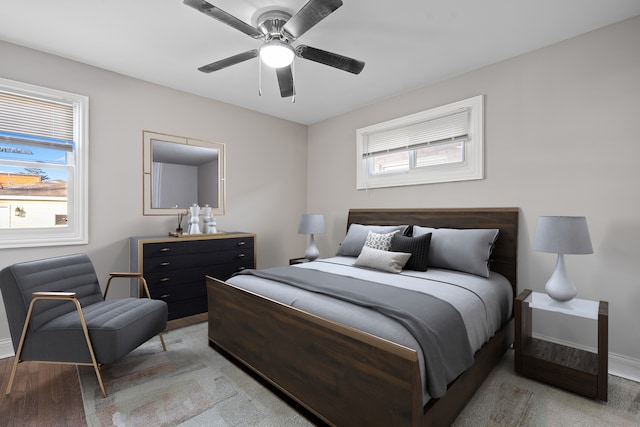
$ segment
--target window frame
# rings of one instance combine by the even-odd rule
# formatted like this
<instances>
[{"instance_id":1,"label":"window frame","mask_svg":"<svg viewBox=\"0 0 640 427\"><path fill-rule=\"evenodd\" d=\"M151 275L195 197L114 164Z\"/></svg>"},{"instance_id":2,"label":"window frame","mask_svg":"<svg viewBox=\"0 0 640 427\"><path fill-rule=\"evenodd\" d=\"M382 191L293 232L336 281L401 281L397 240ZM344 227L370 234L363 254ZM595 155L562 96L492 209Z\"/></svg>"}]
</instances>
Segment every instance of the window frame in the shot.
<instances>
[{"instance_id":1,"label":"window frame","mask_svg":"<svg viewBox=\"0 0 640 427\"><path fill-rule=\"evenodd\" d=\"M427 184L484 179L484 94L473 97L362 128L356 129L356 189L364 189ZM385 131L396 129L400 130L410 126L456 113L464 109L468 110L469 114L468 138L464 144L465 149L463 161L453 163L414 168L410 166L408 171L382 174L370 174L368 165L369 159L366 155L368 135ZM410 155L413 150L408 148Z\"/></svg>"},{"instance_id":2,"label":"window frame","mask_svg":"<svg viewBox=\"0 0 640 427\"><path fill-rule=\"evenodd\" d=\"M74 164L70 166L72 171L70 180L67 184L67 216L70 220L65 227L12 228L8 229L0 229L0 249L8 248L72 245L88 244L88 178L89 100L87 96L11 80L0 78L0 90L20 95L29 96L51 101L68 103L73 106L74 116L73 132L74 148ZM0 165L4 164L0 158Z\"/></svg>"}]
</instances>

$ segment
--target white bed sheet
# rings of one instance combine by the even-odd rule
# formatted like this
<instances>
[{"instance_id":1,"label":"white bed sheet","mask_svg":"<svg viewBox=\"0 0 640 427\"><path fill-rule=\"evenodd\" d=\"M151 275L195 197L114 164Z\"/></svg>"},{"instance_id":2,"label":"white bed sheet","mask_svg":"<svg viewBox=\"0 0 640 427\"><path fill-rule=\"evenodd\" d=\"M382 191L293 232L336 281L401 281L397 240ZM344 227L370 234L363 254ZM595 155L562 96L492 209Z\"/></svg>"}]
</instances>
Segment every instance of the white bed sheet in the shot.
<instances>
[{"instance_id":1,"label":"white bed sheet","mask_svg":"<svg viewBox=\"0 0 640 427\"><path fill-rule=\"evenodd\" d=\"M510 316L512 309L513 294L511 285L505 277L492 271L488 279L464 273L441 269L430 269L425 272L406 270L399 274L352 266L355 261L354 257L333 257L296 265L295 268L312 269L343 275L427 293L448 302L460 312L466 328L471 348L476 352L495 333ZM289 285L260 278L250 275L239 275L231 278L227 282L244 289L322 317L344 324L410 348L415 349L418 353L423 386L423 399L425 404L430 398L425 388L424 361L421 349L414 337L398 322L370 309L358 306L326 296L309 292Z\"/></svg>"}]
</instances>

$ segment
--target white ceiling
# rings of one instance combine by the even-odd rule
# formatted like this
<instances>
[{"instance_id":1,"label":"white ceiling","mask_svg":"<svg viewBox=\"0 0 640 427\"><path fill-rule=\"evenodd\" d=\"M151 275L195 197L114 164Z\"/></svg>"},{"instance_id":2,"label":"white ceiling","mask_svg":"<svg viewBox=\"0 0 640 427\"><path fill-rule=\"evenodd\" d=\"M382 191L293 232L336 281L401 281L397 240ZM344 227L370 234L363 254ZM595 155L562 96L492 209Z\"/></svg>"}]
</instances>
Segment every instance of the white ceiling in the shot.
<instances>
[{"instance_id":1,"label":"white ceiling","mask_svg":"<svg viewBox=\"0 0 640 427\"><path fill-rule=\"evenodd\" d=\"M258 96L258 59L253 59L210 74L198 72L198 67L260 46L260 42L175 0L0 0L0 39L159 84L304 124L311 124L431 83L540 48L640 14L640 0L399 0L384 2L365 0L343 0L345 4L292 44L304 44L362 60L367 64L359 76L299 58L295 62L296 102L280 97L275 72L267 67L262 68L262 96ZM208 0L214 5L252 25L260 13L275 7L295 14L308 0Z\"/></svg>"}]
</instances>

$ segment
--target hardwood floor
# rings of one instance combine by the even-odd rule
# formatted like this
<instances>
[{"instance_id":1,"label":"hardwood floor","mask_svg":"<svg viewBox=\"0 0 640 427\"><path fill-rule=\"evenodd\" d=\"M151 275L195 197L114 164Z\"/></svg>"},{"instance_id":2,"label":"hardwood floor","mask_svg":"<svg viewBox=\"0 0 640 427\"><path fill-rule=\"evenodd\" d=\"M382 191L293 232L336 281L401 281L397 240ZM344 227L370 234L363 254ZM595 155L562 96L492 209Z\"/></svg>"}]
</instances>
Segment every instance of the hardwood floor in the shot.
<instances>
[{"instance_id":1,"label":"hardwood floor","mask_svg":"<svg viewBox=\"0 0 640 427\"><path fill-rule=\"evenodd\" d=\"M5 394L14 358L0 359L0 426L31 426L35 427L52 426L78 427L87 425L84 410L76 366L57 364L29 362L21 363L18 367L11 394L7 397ZM206 321L208 316L204 313L182 319L178 319L168 322L167 331Z\"/></svg>"}]
</instances>

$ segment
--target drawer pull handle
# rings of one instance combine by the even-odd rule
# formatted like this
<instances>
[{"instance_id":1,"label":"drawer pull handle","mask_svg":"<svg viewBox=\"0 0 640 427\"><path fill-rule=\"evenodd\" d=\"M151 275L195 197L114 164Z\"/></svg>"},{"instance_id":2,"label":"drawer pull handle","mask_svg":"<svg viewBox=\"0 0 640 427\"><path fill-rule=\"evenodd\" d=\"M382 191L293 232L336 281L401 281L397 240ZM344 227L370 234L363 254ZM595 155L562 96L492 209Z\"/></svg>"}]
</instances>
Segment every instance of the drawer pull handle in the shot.
<instances>
[{"instance_id":1,"label":"drawer pull handle","mask_svg":"<svg viewBox=\"0 0 640 427\"><path fill-rule=\"evenodd\" d=\"M166 282L170 280L170 278L166 277L164 277L160 279L160 282Z\"/></svg>"},{"instance_id":2,"label":"drawer pull handle","mask_svg":"<svg viewBox=\"0 0 640 427\"><path fill-rule=\"evenodd\" d=\"M244 241L240 241L239 243L238 241L238 246L242 246L246 244L246 242Z\"/></svg>"},{"instance_id":3,"label":"drawer pull handle","mask_svg":"<svg viewBox=\"0 0 640 427\"><path fill-rule=\"evenodd\" d=\"M169 294L164 294L159 298L164 299L165 299L169 297L171 295Z\"/></svg>"},{"instance_id":4,"label":"drawer pull handle","mask_svg":"<svg viewBox=\"0 0 640 427\"><path fill-rule=\"evenodd\" d=\"M166 247L164 247L160 249L160 252L166 252L170 251L170 248Z\"/></svg>"},{"instance_id":5,"label":"drawer pull handle","mask_svg":"<svg viewBox=\"0 0 640 427\"><path fill-rule=\"evenodd\" d=\"M170 262L164 262L160 263L160 266L169 266L170 264Z\"/></svg>"},{"instance_id":6,"label":"drawer pull handle","mask_svg":"<svg viewBox=\"0 0 640 427\"><path fill-rule=\"evenodd\" d=\"M243 253L242 253L238 255L238 258L244 258L246 255Z\"/></svg>"}]
</instances>

